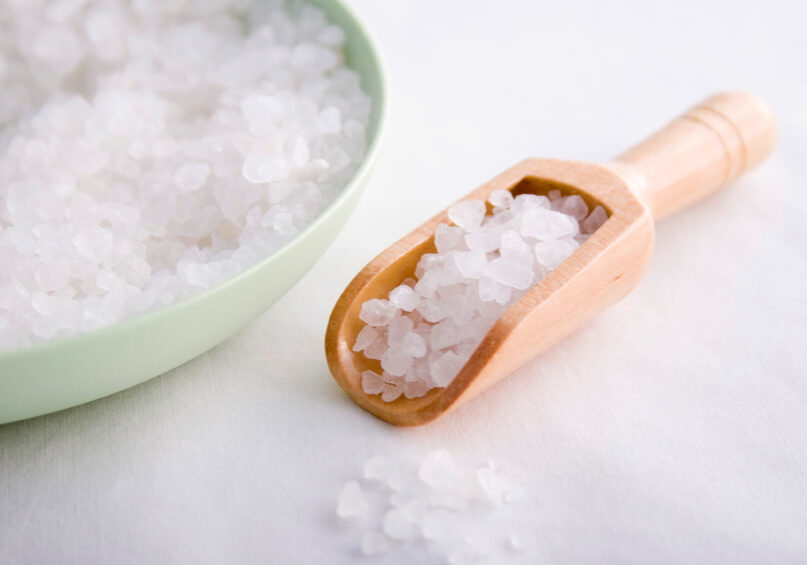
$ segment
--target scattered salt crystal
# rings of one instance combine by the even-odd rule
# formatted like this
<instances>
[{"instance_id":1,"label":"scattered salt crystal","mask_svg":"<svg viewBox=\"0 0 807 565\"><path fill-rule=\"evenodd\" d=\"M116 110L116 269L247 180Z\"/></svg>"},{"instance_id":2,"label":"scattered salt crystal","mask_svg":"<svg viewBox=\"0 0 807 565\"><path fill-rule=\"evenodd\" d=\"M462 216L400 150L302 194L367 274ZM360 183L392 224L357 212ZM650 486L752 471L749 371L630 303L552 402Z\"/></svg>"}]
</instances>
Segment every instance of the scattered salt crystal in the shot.
<instances>
[{"instance_id":1,"label":"scattered salt crystal","mask_svg":"<svg viewBox=\"0 0 807 565\"><path fill-rule=\"evenodd\" d=\"M489 467L483 467L477 470L476 475L478 481L489 501L494 507L501 507L504 503L504 493L495 471Z\"/></svg>"},{"instance_id":2,"label":"scattered salt crystal","mask_svg":"<svg viewBox=\"0 0 807 565\"><path fill-rule=\"evenodd\" d=\"M368 503L358 483L354 481L349 481L344 485L339 494L337 504L337 515L343 519L349 519L353 518L360 519L367 515L369 507Z\"/></svg>"},{"instance_id":3,"label":"scattered salt crystal","mask_svg":"<svg viewBox=\"0 0 807 565\"><path fill-rule=\"evenodd\" d=\"M390 476L394 473L396 467L394 462L388 458L382 455L376 455L365 462L363 469L363 476L365 479L383 482L388 480Z\"/></svg>"},{"instance_id":4,"label":"scattered salt crystal","mask_svg":"<svg viewBox=\"0 0 807 565\"><path fill-rule=\"evenodd\" d=\"M454 458L448 451L443 450L439 450L431 453L422 461L418 469L418 476L423 482L432 487L437 488L449 487L453 485L457 482L459 474L458 466Z\"/></svg>"},{"instance_id":5,"label":"scattered salt crystal","mask_svg":"<svg viewBox=\"0 0 807 565\"><path fill-rule=\"evenodd\" d=\"M367 358L383 361L382 366L391 381L380 391L382 399L419 398L431 389L448 386L471 356L480 342L506 309L569 257L588 236L585 227L581 230L579 219L585 217L590 226L600 225L608 217L600 206L590 214L584 200L578 195L565 196L553 190L549 196L522 194L515 197L508 191L493 191L489 199L494 213L485 216L485 204L479 201L464 201L451 206L448 215L455 225L439 224L435 233L437 252L422 255L415 269L416 279L409 279L389 293L389 299L368 300L362 307L361 320L376 327L378 338L363 350Z\"/></svg>"},{"instance_id":6,"label":"scattered salt crystal","mask_svg":"<svg viewBox=\"0 0 807 565\"><path fill-rule=\"evenodd\" d=\"M370 508L360 514L368 517L361 522L361 552L367 556L390 552L395 561L423 561L427 557L418 552L428 549L429 553L450 563L509 562L513 551L525 551L529 549L521 533L524 529L525 515L523 508L500 505L500 493L512 491L512 484L504 477L489 477L494 472L490 466L479 468L456 459L447 451L439 450L427 454L416 467L378 455L365 463L366 486L361 489L362 499L369 503ZM353 505L357 494L351 491L345 498ZM491 498L480 498L480 490L492 492ZM359 528L358 520L350 520L346 524Z\"/></svg>"}]
</instances>

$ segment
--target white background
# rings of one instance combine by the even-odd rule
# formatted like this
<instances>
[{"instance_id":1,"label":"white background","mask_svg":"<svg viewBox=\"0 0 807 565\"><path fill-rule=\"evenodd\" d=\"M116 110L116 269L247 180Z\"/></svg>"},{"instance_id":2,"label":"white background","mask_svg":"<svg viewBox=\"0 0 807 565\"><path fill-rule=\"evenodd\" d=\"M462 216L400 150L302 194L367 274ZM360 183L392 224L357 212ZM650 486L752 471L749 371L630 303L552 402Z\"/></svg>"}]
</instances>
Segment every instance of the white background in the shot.
<instances>
[{"instance_id":1,"label":"white background","mask_svg":"<svg viewBox=\"0 0 807 565\"><path fill-rule=\"evenodd\" d=\"M807 281L807 61L804 4L794 1L560 2L556 1L354 0L348 2L373 33L388 65L391 114L383 151L366 193L344 232L301 283L247 329L207 354L157 379L109 398L49 416L0 427L0 563L197 563L343 564L355 560L357 539L333 522L333 501L342 482L358 475L362 461L377 452L417 458L432 448L447 448L465 459L495 457L523 470L535 495L526 516L536 539L529 563L807 563L807 377L804 285ZM781 120L781 144L769 162L728 189L658 226L655 256L645 280L624 301L484 395L437 422L415 429L394 429L354 406L330 378L321 347L329 311L349 279L376 253L452 201L527 155L605 161L708 94L727 88L749 89L765 97Z\"/></svg>"}]
</instances>

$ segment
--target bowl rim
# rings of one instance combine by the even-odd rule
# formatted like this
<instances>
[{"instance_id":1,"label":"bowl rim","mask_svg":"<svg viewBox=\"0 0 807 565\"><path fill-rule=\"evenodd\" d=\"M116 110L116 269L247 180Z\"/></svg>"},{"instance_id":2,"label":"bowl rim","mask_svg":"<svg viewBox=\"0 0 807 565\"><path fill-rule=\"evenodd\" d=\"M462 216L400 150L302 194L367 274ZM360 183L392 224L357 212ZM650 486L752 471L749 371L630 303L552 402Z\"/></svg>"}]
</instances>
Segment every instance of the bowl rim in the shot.
<instances>
[{"instance_id":1,"label":"bowl rim","mask_svg":"<svg viewBox=\"0 0 807 565\"><path fill-rule=\"evenodd\" d=\"M0 365L7 362L15 363L27 357L48 354L127 333L138 326L150 324L165 316L170 316L180 310L191 308L213 295L238 285L243 279L251 277L255 272L261 270L308 236L339 211L357 190L361 190L377 157L386 126L388 110L386 73L384 64L373 37L357 16L340 0L290 0L295 4L313 5L325 13L327 19L345 31L343 54L349 59L350 44L355 43L357 48L364 52L368 64L366 73L362 74L347 60L346 65L358 73L363 90L371 97L371 112L366 135L368 142L366 151L357 169L333 201L296 235L270 254L240 272L221 282L168 305L136 314L102 327L36 343L18 348L0 351ZM367 83L372 83L374 88L368 88Z\"/></svg>"}]
</instances>

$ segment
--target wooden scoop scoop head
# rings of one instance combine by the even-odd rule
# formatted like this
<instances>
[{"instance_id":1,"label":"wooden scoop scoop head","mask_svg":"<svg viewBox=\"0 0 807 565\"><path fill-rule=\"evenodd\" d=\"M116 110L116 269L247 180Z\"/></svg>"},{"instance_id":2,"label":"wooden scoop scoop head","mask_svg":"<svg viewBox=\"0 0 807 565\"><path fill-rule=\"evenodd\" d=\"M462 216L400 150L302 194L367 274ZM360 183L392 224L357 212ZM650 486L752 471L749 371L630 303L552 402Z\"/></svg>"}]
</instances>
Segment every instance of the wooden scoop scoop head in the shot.
<instances>
[{"instance_id":1,"label":"wooden scoop scoop head","mask_svg":"<svg viewBox=\"0 0 807 565\"><path fill-rule=\"evenodd\" d=\"M777 129L773 114L760 99L748 93L724 93L713 96L607 164L545 159L528 159L507 170L461 199L486 200L493 190L504 189L517 193L545 194L554 189L581 196L591 208L602 204L609 219L568 259L508 309L492 327L449 387L432 390L423 397L387 402L362 390L361 373L367 369L381 373L380 363L351 350L359 331L365 326L358 316L363 303L371 298L387 298L388 292L413 274L422 254L436 252L433 235L439 223L450 223L444 210L374 258L349 284L334 307L325 338L326 357L334 378L355 402L378 417L396 425L424 424L475 396L545 350L632 291L646 270L653 250L655 220L660 219L712 193L767 157L776 143Z\"/></svg>"}]
</instances>

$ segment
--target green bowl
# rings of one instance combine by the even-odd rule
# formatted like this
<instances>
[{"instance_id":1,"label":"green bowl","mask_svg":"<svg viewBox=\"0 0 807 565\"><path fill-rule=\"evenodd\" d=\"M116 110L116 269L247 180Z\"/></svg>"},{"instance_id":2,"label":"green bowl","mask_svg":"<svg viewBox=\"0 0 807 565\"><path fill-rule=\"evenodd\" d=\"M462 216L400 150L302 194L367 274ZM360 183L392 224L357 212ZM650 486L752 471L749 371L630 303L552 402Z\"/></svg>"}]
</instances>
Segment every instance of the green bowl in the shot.
<instances>
[{"instance_id":1,"label":"green bowl","mask_svg":"<svg viewBox=\"0 0 807 565\"><path fill-rule=\"evenodd\" d=\"M161 374L201 354L229 337L272 305L302 277L329 246L355 207L378 151L385 110L384 84L382 70L373 44L360 24L344 6L333 0L309 0L312 4L322 9L331 21L342 28L346 36L345 54L348 65L360 74L363 88L372 98L373 106L368 133L368 151L355 175L335 201L312 223L284 247L252 267L220 285L170 306L143 314L102 329L0 354L0 424L52 412L103 397L135 385Z\"/></svg>"}]
</instances>

